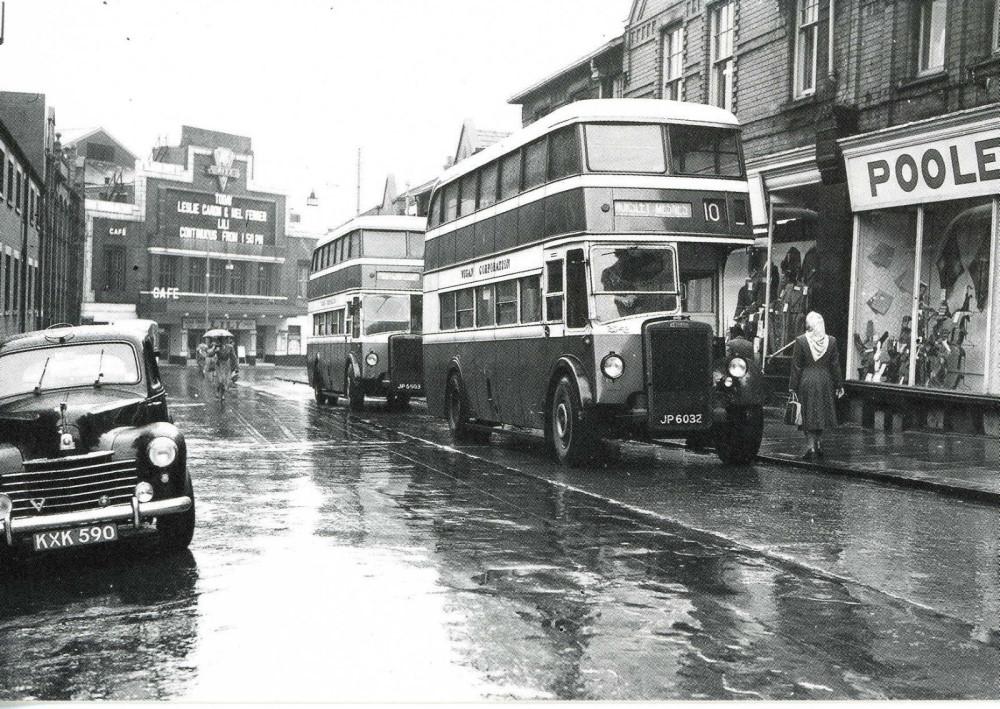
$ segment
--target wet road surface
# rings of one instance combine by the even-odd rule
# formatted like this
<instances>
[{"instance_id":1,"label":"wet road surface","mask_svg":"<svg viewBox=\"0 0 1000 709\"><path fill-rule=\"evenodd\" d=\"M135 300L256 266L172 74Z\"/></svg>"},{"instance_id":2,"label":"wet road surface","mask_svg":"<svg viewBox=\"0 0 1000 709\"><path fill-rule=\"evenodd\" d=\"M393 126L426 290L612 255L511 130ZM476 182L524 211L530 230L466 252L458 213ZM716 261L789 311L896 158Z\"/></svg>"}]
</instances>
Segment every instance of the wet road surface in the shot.
<instances>
[{"instance_id":1,"label":"wet road surface","mask_svg":"<svg viewBox=\"0 0 1000 709\"><path fill-rule=\"evenodd\" d=\"M568 471L549 463L537 440L498 433L490 446L451 447L445 426L418 407L405 414L387 412L376 398L360 414L314 404L309 389L253 371L224 408L205 398L194 370L166 370L173 416L186 434L198 505L198 528L189 554L157 559L147 544L36 557L0 573L0 701L25 699L378 700L765 698L995 698L1000 695L1000 511L993 507L863 481L763 466L722 469L712 457L643 445L617 445L607 467Z\"/></svg>"}]
</instances>

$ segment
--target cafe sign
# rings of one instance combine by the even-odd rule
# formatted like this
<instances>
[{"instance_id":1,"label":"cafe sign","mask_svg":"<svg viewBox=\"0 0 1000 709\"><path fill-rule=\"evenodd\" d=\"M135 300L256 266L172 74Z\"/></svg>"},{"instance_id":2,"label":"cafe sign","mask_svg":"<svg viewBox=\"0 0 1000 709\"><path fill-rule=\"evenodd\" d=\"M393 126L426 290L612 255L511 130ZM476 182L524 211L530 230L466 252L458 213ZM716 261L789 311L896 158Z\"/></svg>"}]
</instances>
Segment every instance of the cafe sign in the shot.
<instances>
[{"instance_id":1,"label":"cafe sign","mask_svg":"<svg viewBox=\"0 0 1000 709\"><path fill-rule=\"evenodd\" d=\"M852 207L855 212L898 206L994 195L1000 192L1000 128L991 128L965 134L872 152L872 147L844 150Z\"/></svg>"}]
</instances>

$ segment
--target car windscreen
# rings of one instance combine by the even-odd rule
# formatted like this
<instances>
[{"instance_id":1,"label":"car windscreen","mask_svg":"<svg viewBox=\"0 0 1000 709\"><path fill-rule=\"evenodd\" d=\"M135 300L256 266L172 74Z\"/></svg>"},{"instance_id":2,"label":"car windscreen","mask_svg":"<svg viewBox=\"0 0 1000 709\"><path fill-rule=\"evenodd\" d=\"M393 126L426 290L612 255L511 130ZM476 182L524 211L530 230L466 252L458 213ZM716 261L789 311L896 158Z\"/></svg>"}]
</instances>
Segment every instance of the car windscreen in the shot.
<instances>
[{"instance_id":1,"label":"car windscreen","mask_svg":"<svg viewBox=\"0 0 1000 709\"><path fill-rule=\"evenodd\" d=\"M410 330L411 316L411 301L409 295L366 295L363 300L362 309L366 335L372 335L391 332L406 332Z\"/></svg>"},{"instance_id":2,"label":"car windscreen","mask_svg":"<svg viewBox=\"0 0 1000 709\"><path fill-rule=\"evenodd\" d=\"M678 306L677 285L674 251L670 248L638 246L626 247L609 246L593 248L591 252L592 279L597 320L604 322L632 315L656 312L675 312Z\"/></svg>"},{"instance_id":3,"label":"car windscreen","mask_svg":"<svg viewBox=\"0 0 1000 709\"><path fill-rule=\"evenodd\" d=\"M31 392L83 386L93 386L98 382L102 385L122 385L137 384L140 380L138 361L133 347L125 343L101 343L71 344L30 350L0 355L0 398Z\"/></svg>"},{"instance_id":4,"label":"car windscreen","mask_svg":"<svg viewBox=\"0 0 1000 709\"><path fill-rule=\"evenodd\" d=\"M672 174L729 177L742 177L743 169L739 149L738 130L729 128L687 125L670 125L669 130Z\"/></svg>"}]
</instances>

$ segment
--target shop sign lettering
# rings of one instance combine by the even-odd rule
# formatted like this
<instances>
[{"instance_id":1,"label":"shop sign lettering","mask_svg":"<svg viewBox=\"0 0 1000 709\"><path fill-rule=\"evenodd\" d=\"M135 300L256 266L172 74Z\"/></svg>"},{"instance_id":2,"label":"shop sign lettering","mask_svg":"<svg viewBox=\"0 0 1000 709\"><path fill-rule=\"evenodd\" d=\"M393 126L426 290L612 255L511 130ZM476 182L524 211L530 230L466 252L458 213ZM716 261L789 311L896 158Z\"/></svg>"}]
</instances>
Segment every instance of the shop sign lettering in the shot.
<instances>
[{"instance_id":1,"label":"shop sign lettering","mask_svg":"<svg viewBox=\"0 0 1000 709\"><path fill-rule=\"evenodd\" d=\"M179 292L179 288L175 287L154 287L152 290L152 295L154 299L161 300L179 300L180 297Z\"/></svg>"},{"instance_id":2,"label":"shop sign lettering","mask_svg":"<svg viewBox=\"0 0 1000 709\"><path fill-rule=\"evenodd\" d=\"M957 199L994 194L1000 191L1000 131L992 130L959 137L870 154L847 157L848 177L853 209L857 211L887 207Z\"/></svg>"},{"instance_id":3,"label":"shop sign lettering","mask_svg":"<svg viewBox=\"0 0 1000 709\"><path fill-rule=\"evenodd\" d=\"M163 191L165 231L175 233L182 240L213 241L259 245L273 245L275 238L275 207L273 203L251 200L219 193L207 194L170 189Z\"/></svg>"}]
</instances>

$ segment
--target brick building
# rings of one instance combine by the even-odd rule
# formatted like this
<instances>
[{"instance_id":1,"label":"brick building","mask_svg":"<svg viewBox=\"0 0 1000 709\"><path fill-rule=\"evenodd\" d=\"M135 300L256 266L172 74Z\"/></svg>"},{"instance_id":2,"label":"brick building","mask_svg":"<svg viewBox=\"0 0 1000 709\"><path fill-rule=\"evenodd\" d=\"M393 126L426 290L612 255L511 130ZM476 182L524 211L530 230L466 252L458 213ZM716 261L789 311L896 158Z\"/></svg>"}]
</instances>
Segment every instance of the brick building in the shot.
<instances>
[{"instance_id":1,"label":"brick building","mask_svg":"<svg viewBox=\"0 0 1000 709\"><path fill-rule=\"evenodd\" d=\"M627 97L663 98L716 104L733 110L741 120L749 176L758 189L753 218L761 237L757 253L733 255L727 267L726 282L763 281L768 327L758 344L769 372L779 379L787 372L788 343L803 327L806 310L820 310L841 346L848 377L852 417L870 424L1000 432L1000 352L988 340L996 326L990 293L996 291L997 193L1000 189L1000 132L1000 1L991 0L635 0L623 32L622 94ZM558 75L529 90L533 101L548 89L557 100L567 79ZM735 313L731 285L720 290L722 307Z\"/></svg>"},{"instance_id":2,"label":"brick building","mask_svg":"<svg viewBox=\"0 0 1000 709\"><path fill-rule=\"evenodd\" d=\"M83 200L70 164L57 139L54 110L46 108L45 95L17 92L0 92L0 201L0 336L66 322L78 322L80 313L80 286L83 265L76 256L82 249L83 233Z\"/></svg>"},{"instance_id":3,"label":"brick building","mask_svg":"<svg viewBox=\"0 0 1000 709\"><path fill-rule=\"evenodd\" d=\"M84 174L102 178L86 207L87 237L84 317L86 321L105 322L140 317L156 320L160 326L160 350L173 361L184 362L191 357L206 328L222 327L234 332L238 347L249 362L304 362L302 325L295 319L306 311L305 286L315 237L296 229L286 230L285 196L261 188L255 180L253 147L248 137L184 126L179 144L158 146L149 160L134 162L131 171L126 167L131 153L102 129L89 132L72 144L78 154L99 162L97 166L80 165Z\"/></svg>"}]
</instances>

